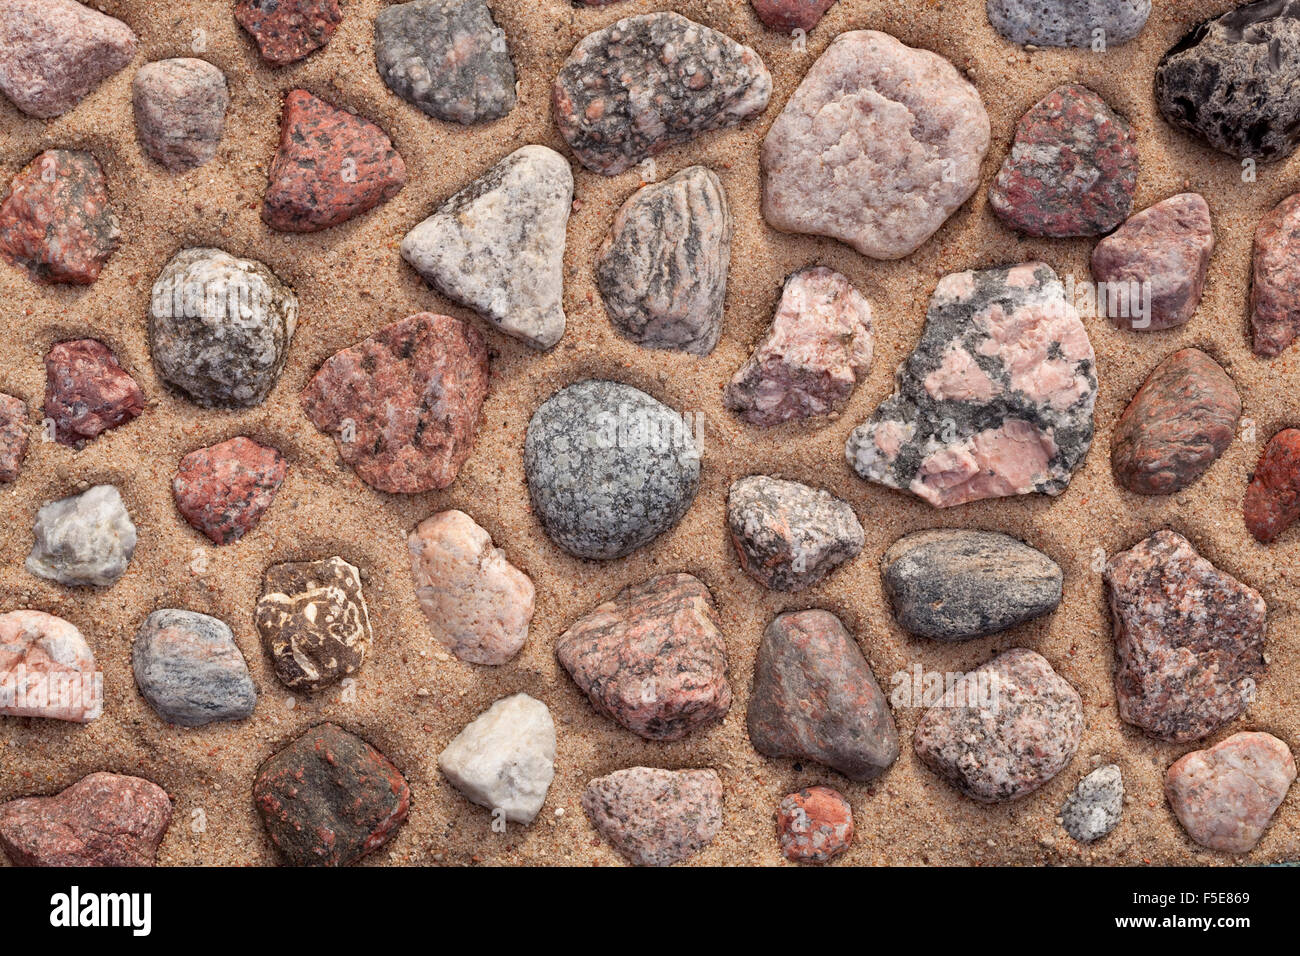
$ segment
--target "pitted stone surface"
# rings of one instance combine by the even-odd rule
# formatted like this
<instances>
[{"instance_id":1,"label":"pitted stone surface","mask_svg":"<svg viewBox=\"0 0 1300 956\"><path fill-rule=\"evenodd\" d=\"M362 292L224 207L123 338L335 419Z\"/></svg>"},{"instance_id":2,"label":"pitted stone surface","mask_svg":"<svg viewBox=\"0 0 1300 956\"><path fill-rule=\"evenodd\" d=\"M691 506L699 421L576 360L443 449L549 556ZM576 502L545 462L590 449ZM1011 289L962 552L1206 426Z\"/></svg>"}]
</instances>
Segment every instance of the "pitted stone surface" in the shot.
<instances>
[{"instance_id":1,"label":"pitted stone surface","mask_svg":"<svg viewBox=\"0 0 1300 956\"><path fill-rule=\"evenodd\" d=\"M269 507L286 474L287 466L279 451L242 436L188 453L181 461L172 482L172 490L179 511L192 526L218 545L235 542L255 526Z\"/></svg>"},{"instance_id":2,"label":"pitted stone surface","mask_svg":"<svg viewBox=\"0 0 1300 956\"><path fill-rule=\"evenodd\" d=\"M343 17L340 0L239 0L234 11L236 19L257 43L262 58L271 66L284 66L302 59L326 45L336 32Z\"/></svg>"},{"instance_id":3,"label":"pitted stone surface","mask_svg":"<svg viewBox=\"0 0 1300 956\"><path fill-rule=\"evenodd\" d=\"M1269 442L1261 456L1245 495L1244 515L1246 527L1258 541L1266 544L1274 540L1300 517L1300 430L1289 428L1277 433Z\"/></svg>"},{"instance_id":4,"label":"pitted stone surface","mask_svg":"<svg viewBox=\"0 0 1300 956\"><path fill-rule=\"evenodd\" d=\"M1102 53L1111 46L1118 46L1136 37L1144 27L1151 12L1152 0L987 0L987 11L990 22L999 33L1016 43L1037 46L1095 48L1100 41Z\"/></svg>"},{"instance_id":5,"label":"pitted stone surface","mask_svg":"<svg viewBox=\"0 0 1300 956\"><path fill-rule=\"evenodd\" d=\"M1124 787L1120 767L1110 763L1091 772L1078 783L1062 807L1060 815L1062 824L1071 837L1082 843L1091 843L1110 833L1119 824L1123 811Z\"/></svg>"},{"instance_id":6,"label":"pitted stone surface","mask_svg":"<svg viewBox=\"0 0 1300 956\"><path fill-rule=\"evenodd\" d=\"M826 786L812 786L787 795L777 807L777 828L779 844L783 856L792 862L805 863L825 863L846 852L852 842L854 831L851 805L837 790Z\"/></svg>"},{"instance_id":7,"label":"pitted stone surface","mask_svg":"<svg viewBox=\"0 0 1300 956\"><path fill-rule=\"evenodd\" d=\"M144 411L145 398L138 384L120 365L115 355L102 343L92 338L55 343L45 357L46 379L44 414L53 424L55 441L77 449L106 431L128 423Z\"/></svg>"},{"instance_id":8,"label":"pitted stone surface","mask_svg":"<svg viewBox=\"0 0 1300 956\"><path fill-rule=\"evenodd\" d=\"M582 806L592 824L630 864L641 866L667 866L690 857L711 843L722 828L723 788L718 774L712 770L669 770L634 766L589 781L582 797Z\"/></svg>"}]
</instances>

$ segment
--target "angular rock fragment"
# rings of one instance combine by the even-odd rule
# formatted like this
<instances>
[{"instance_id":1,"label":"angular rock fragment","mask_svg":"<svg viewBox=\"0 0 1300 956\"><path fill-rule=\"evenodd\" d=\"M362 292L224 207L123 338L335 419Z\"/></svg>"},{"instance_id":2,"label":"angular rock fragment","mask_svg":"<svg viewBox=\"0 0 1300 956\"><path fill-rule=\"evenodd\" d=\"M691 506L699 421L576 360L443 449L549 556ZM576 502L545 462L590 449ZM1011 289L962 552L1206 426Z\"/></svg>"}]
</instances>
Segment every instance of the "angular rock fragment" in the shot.
<instances>
[{"instance_id":1,"label":"angular rock fragment","mask_svg":"<svg viewBox=\"0 0 1300 956\"><path fill-rule=\"evenodd\" d=\"M78 449L105 431L129 423L144 410L145 396L132 376L121 367L113 353L102 343L92 338L55 343L44 358L47 379L43 414L53 425L55 441Z\"/></svg>"},{"instance_id":2,"label":"angular rock fragment","mask_svg":"<svg viewBox=\"0 0 1300 956\"><path fill-rule=\"evenodd\" d=\"M272 66L284 66L302 59L326 45L336 32L343 16L339 0L239 0L235 6L234 14L239 23L253 38L263 59Z\"/></svg>"},{"instance_id":3,"label":"angular rock fragment","mask_svg":"<svg viewBox=\"0 0 1300 956\"><path fill-rule=\"evenodd\" d=\"M245 660L228 625L216 618L187 610L165 609L151 613L141 626L132 649L132 666L136 683L147 702L168 723L186 727L196 727L215 722L243 720L252 714L257 700L257 694Z\"/></svg>"},{"instance_id":4,"label":"angular rock fragment","mask_svg":"<svg viewBox=\"0 0 1300 956\"><path fill-rule=\"evenodd\" d=\"M1045 47L1067 47L1090 48L1097 52L1128 42L1141 32L1151 12L1151 0L987 0L987 13L992 26L1002 35L1015 43Z\"/></svg>"},{"instance_id":5,"label":"angular rock fragment","mask_svg":"<svg viewBox=\"0 0 1300 956\"><path fill-rule=\"evenodd\" d=\"M125 572L138 542L136 531L117 489L111 485L97 485L83 493L47 503L38 512L33 531L35 542L24 564L30 573L67 586L112 586Z\"/></svg>"},{"instance_id":6,"label":"angular rock fragment","mask_svg":"<svg viewBox=\"0 0 1300 956\"><path fill-rule=\"evenodd\" d=\"M847 851L851 845L854 833L851 805L837 790L826 786L813 786L792 793L783 798L777 809L776 822L779 845L783 856L792 862L803 863L826 863Z\"/></svg>"},{"instance_id":7,"label":"angular rock fragment","mask_svg":"<svg viewBox=\"0 0 1300 956\"><path fill-rule=\"evenodd\" d=\"M220 69L205 60L193 58L174 58L149 63L137 70L132 87L134 115L141 147L149 157L171 171L184 171L203 165L215 156L220 141L229 99L226 78Z\"/></svg>"},{"instance_id":8,"label":"angular rock fragment","mask_svg":"<svg viewBox=\"0 0 1300 956\"><path fill-rule=\"evenodd\" d=\"M1110 833L1119 824L1123 811L1124 787L1120 768L1114 764L1108 764L1093 771L1083 778L1069 795L1060 812L1062 825L1072 838L1081 843L1091 843Z\"/></svg>"},{"instance_id":9,"label":"angular rock fragment","mask_svg":"<svg viewBox=\"0 0 1300 956\"><path fill-rule=\"evenodd\" d=\"M438 756L438 768L469 801L501 813L506 820L528 825L541 809L554 774L556 738L553 720L546 705L523 692L498 700L462 730Z\"/></svg>"},{"instance_id":10,"label":"angular rock fragment","mask_svg":"<svg viewBox=\"0 0 1300 956\"><path fill-rule=\"evenodd\" d=\"M172 488L178 509L190 525L219 545L235 542L257 525L270 505L286 474L286 463L280 451L240 436L190 453L182 459L172 482Z\"/></svg>"},{"instance_id":11,"label":"angular rock fragment","mask_svg":"<svg viewBox=\"0 0 1300 956\"><path fill-rule=\"evenodd\" d=\"M1253 332L1253 350L1256 355L1270 357L1278 355L1292 343L1300 332L1300 192L1284 200L1264 217L1257 229L1254 240L1253 271L1251 297L1251 321Z\"/></svg>"},{"instance_id":12,"label":"angular rock fragment","mask_svg":"<svg viewBox=\"0 0 1300 956\"><path fill-rule=\"evenodd\" d=\"M668 866L690 857L711 843L722 827L723 787L714 770L684 770L676 771L634 766L591 780L582 794L582 806L593 826L631 864L639 866Z\"/></svg>"},{"instance_id":13,"label":"angular rock fragment","mask_svg":"<svg viewBox=\"0 0 1300 956\"><path fill-rule=\"evenodd\" d=\"M0 393L0 483L9 483L17 480L28 451L30 427L28 421L28 408L25 402L11 395Z\"/></svg>"},{"instance_id":14,"label":"angular rock fragment","mask_svg":"<svg viewBox=\"0 0 1300 956\"><path fill-rule=\"evenodd\" d=\"M1300 430L1288 428L1274 435L1264 450L1245 494L1244 513L1246 527L1257 540L1266 544L1274 540L1300 516Z\"/></svg>"},{"instance_id":15,"label":"angular rock fragment","mask_svg":"<svg viewBox=\"0 0 1300 956\"><path fill-rule=\"evenodd\" d=\"M814 28L828 9L833 6L836 0L751 0L756 13L763 23L770 28L787 31L801 30L808 31Z\"/></svg>"},{"instance_id":16,"label":"angular rock fragment","mask_svg":"<svg viewBox=\"0 0 1300 956\"><path fill-rule=\"evenodd\" d=\"M36 610L16 610L0 614L0 716L35 717L87 723L99 717L103 710L103 687L92 650L79 630L67 620Z\"/></svg>"}]
</instances>

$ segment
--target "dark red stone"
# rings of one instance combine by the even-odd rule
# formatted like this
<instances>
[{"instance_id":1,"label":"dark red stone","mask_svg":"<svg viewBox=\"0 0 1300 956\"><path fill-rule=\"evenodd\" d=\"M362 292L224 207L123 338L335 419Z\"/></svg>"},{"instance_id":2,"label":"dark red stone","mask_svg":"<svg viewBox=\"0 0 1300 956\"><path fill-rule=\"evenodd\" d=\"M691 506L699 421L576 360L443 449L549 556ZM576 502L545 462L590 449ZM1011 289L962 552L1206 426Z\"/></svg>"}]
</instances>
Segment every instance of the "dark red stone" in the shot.
<instances>
[{"instance_id":1,"label":"dark red stone","mask_svg":"<svg viewBox=\"0 0 1300 956\"><path fill-rule=\"evenodd\" d=\"M1300 429L1288 428L1274 435L1263 452L1245 495L1244 514L1247 529L1260 543L1268 543L1274 540L1300 516Z\"/></svg>"},{"instance_id":2,"label":"dark red stone","mask_svg":"<svg viewBox=\"0 0 1300 956\"><path fill-rule=\"evenodd\" d=\"M0 483L12 482L17 479L28 450L29 438L28 410L26 403L15 397L0 392Z\"/></svg>"},{"instance_id":3,"label":"dark red stone","mask_svg":"<svg viewBox=\"0 0 1300 956\"><path fill-rule=\"evenodd\" d=\"M828 9L833 6L836 0L751 0L756 13L765 25L774 29L789 31L800 29L807 31L814 28Z\"/></svg>"},{"instance_id":4,"label":"dark red stone","mask_svg":"<svg viewBox=\"0 0 1300 956\"><path fill-rule=\"evenodd\" d=\"M274 66L283 66L301 59L326 45L334 35L342 18L339 0L240 0L235 7L235 18L252 35L264 60Z\"/></svg>"},{"instance_id":5,"label":"dark red stone","mask_svg":"<svg viewBox=\"0 0 1300 956\"><path fill-rule=\"evenodd\" d=\"M138 384L120 365L111 351L102 343L92 338L55 343L45 357L47 381L43 414L54 423L55 438L59 443L78 448L105 431L130 422L144 410L144 396Z\"/></svg>"},{"instance_id":6,"label":"dark red stone","mask_svg":"<svg viewBox=\"0 0 1300 956\"><path fill-rule=\"evenodd\" d=\"M190 524L218 545L235 542L255 526L270 505L285 476L286 461L277 450L241 436L221 443L194 451L184 457L173 480L173 490L178 509Z\"/></svg>"}]
</instances>

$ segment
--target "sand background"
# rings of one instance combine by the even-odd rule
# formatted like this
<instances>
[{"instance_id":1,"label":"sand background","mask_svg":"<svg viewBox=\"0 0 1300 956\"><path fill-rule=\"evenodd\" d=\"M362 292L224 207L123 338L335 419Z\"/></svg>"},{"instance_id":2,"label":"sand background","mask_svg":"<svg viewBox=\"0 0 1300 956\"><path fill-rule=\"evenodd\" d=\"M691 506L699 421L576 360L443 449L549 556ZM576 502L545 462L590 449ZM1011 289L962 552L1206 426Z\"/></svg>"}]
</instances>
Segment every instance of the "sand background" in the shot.
<instances>
[{"instance_id":1,"label":"sand background","mask_svg":"<svg viewBox=\"0 0 1300 956\"><path fill-rule=\"evenodd\" d=\"M471 129L430 119L388 91L374 70L372 25L380 0L350 0L340 30L326 49L289 68L266 69L224 2L119 0L94 5L126 21L142 39L137 59L65 116L43 123L0 101L0 178L5 182L45 147L89 148L104 166L125 239L93 287L38 287L16 268L0 267L0 389L27 400L36 426L44 388L43 355L54 341L88 335L104 340L142 384L150 403L142 417L77 451L36 440L20 480L0 487L0 609L33 607L66 617L85 632L105 674L106 714L88 726L29 719L0 719L0 799L55 792L95 769L142 775L167 788L176 810L158 858L163 865L274 863L248 794L258 764L311 725L329 719L370 739L406 774L414 794L409 822L366 864L615 864L620 858L591 830L578 801L588 779L625 766L715 767L725 781L725 828L695 864L781 864L771 825L774 806L792 788L823 782L841 789L853 803L858 836L843 864L1263 863L1300 857L1300 788L1294 788L1257 850L1239 859L1200 849L1185 836L1161 793L1162 772L1191 746L1155 742L1117 720L1112 684L1113 648L1096 554L1113 554L1163 525L1184 533L1204 556L1263 592L1269 607L1269 669L1251 710L1208 742L1245 729L1265 730L1300 748L1297 530L1265 549L1244 530L1239 501L1266 439L1296 420L1297 348L1266 361L1250 354L1247 317L1251 240L1258 218L1297 187L1298 159L1260 168L1257 182L1242 183L1239 164L1174 132L1156 114L1150 87L1158 57L1196 21L1234 6L1227 0L1159 0L1139 40L1106 53L1025 50L1001 39L986 22L983 0L839 0L801 49L761 24L743 0L632 0L589 10L558 0L489 0L508 37L520 81L519 105L503 120ZM636 171L605 179L574 164L578 208L569 223L566 257L567 336L544 356L484 326L492 352L492 383L473 455L451 489L422 495L390 496L365 486L302 415L296 396L322 360L390 322L424 309L472 318L428 289L397 253L400 237L453 193L518 146L537 142L565 151L550 114L550 82L578 39L624 15L672 8L757 48L776 78L771 107L756 121L661 154L660 179L697 162L715 169L725 185L736 222L724 334L707 359L638 348L615 335L595 293L592 261L616 209L640 184ZM856 478L843 459L845 437L892 389L893 372L918 339L929 295L943 273L1039 258L1084 281L1093 242L1018 239L987 210L986 189L1006 154L1017 118L1054 86L1072 80L1091 86L1136 127L1142 162L1135 210L1191 188L1211 204L1218 243L1200 312L1185 328L1140 335L1088 318L1100 383L1094 447L1062 497L988 501L943 511ZM903 754L882 779L859 785L819 766L759 757L743 726L756 647L764 626L779 610L829 608L845 619L888 693L891 674L908 668L962 672L1015 645L1039 650L1084 696L1084 742L1070 766L1034 796L989 808L965 799L918 763L909 742L921 710L897 709ZM903 261L874 263L835 241L779 234L760 218L759 143L810 65L838 32L874 28L949 57L980 88L994 129L981 189L927 244ZM705 420L702 489L680 526L627 559L597 564L570 559L546 538L529 507L520 454L530 412L558 387L590 375L622 380ZM726 632L735 702L724 722L672 744L646 742L595 714L553 658L553 642L575 617L632 582L682 569L712 588ZM199 244L262 260L296 289L302 316L281 381L262 407L236 413L202 410L166 390L152 368L145 331L150 284L173 253ZM845 272L876 305L876 360L838 421L765 430L744 426L720 404L721 387L767 328L784 276L814 262ZM1065 569L1065 597L1055 615L997 636L949 647L903 635L883 602L877 559L900 534L937 526L1004 530L1051 554ZM408 186L390 203L346 225L307 237L275 234L258 217L284 93L298 86L374 120L388 132L410 169ZM413 595L404 536L422 517L453 506L472 514L538 586L530 641L514 662L495 669L464 664L435 648ZM1253 423L1199 482L1176 497L1146 499L1117 489L1108 466L1113 425L1142 379L1164 356L1187 345L1206 349L1230 371ZM266 565L339 553L362 568L375 638L373 654L347 695L337 689L294 701L274 677L251 620ZM723 528L726 489L733 479L759 471L816 484L850 501L868 532L864 553L817 588L794 596L768 592L740 571ZM262 696L251 720L191 730L167 727L140 698L130 671L130 643L146 614L167 606L214 614L231 624ZM555 781L536 823L500 834L438 774L435 755L494 699L520 690L549 704L559 732ZM130 78L145 61L198 54L225 70L233 99L216 160L185 175L171 175L141 154L130 108ZM182 454L242 433L281 448L289 475L262 524L238 544L215 549L181 519L169 483ZM119 486L140 533L128 573L111 589L63 589L22 569L38 505L104 481ZM1106 760L1121 765L1129 794L1122 824L1093 848L1080 848L1054 821L1063 799L1082 774Z\"/></svg>"}]
</instances>

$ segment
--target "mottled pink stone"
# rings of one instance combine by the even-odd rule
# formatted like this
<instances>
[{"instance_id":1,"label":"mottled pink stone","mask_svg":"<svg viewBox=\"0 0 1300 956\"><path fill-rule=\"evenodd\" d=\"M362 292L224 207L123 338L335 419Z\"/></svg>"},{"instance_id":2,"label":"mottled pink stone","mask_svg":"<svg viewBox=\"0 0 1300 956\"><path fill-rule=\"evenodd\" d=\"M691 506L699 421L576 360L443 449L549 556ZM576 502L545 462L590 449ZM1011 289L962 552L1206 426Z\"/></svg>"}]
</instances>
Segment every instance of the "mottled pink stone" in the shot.
<instances>
[{"instance_id":1,"label":"mottled pink stone","mask_svg":"<svg viewBox=\"0 0 1300 956\"><path fill-rule=\"evenodd\" d=\"M1264 217L1257 229L1254 241L1251 311L1254 354L1265 357L1276 356L1291 344L1300 332L1300 192L1285 199Z\"/></svg>"},{"instance_id":2,"label":"mottled pink stone","mask_svg":"<svg viewBox=\"0 0 1300 956\"><path fill-rule=\"evenodd\" d=\"M667 866L685 859L707 846L722 828L723 788L718 774L712 770L670 770L633 766L590 781L582 796L582 806L593 826L634 866Z\"/></svg>"},{"instance_id":3,"label":"mottled pink stone","mask_svg":"<svg viewBox=\"0 0 1300 956\"><path fill-rule=\"evenodd\" d=\"M73 624L56 616L36 610L15 610L0 615L0 716L39 717L86 723L101 715L103 707L102 686L96 675L95 658L86 640Z\"/></svg>"}]
</instances>

